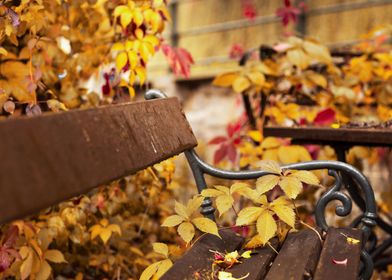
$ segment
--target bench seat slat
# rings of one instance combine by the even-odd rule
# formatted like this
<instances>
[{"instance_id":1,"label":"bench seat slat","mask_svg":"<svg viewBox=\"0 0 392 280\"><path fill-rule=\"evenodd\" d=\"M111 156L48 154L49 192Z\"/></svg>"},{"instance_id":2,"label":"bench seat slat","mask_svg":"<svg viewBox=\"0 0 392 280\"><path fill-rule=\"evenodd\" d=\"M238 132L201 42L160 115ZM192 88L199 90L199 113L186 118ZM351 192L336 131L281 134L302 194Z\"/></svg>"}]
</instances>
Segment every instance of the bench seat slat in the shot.
<instances>
[{"instance_id":1,"label":"bench seat slat","mask_svg":"<svg viewBox=\"0 0 392 280\"><path fill-rule=\"evenodd\" d=\"M77 110L61 113L52 113L30 118L24 117L0 121L0 223L23 217L77 195L85 193L95 187L130 174L196 146L197 142L183 113L179 101L174 98L115 105L83 110Z\"/></svg>"},{"instance_id":2,"label":"bench seat slat","mask_svg":"<svg viewBox=\"0 0 392 280\"><path fill-rule=\"evenodd\" d=\"M204 235L178 260L174 264L160 279L165 280L206 279L211 279L212 266L214 259L214 254L209 250L215 250L222 253L231 252L240 248L245 239L237 235L230 229L219 230L220 235L223 239L220 239L216 236L209 234Z\"/></svg>"},{"instance_id":3,"label":"bench seat slat","mask_svg":"<svg viewBox=\"0 0 392 280\"><path fill-rule=\"evenodd\" d=\"M314 275L314 273L321 250L321 242L317 234L313 230L307 229L294 233L290 233L286 239L268 274L267 275L266 280L273 280L306 279Z\"/></svg>"},{"instance_id":4,"label":"bench seat slat","mask_svg":"<svg viewBox=\"0 0 392 280\"><path fill-rule=\"evenodd\" d=\"M267 245L266 246L253 250L255 254L251 254L251 258L247 259L241 259L242 263L234 265L234 266L226 271L232 273L233 277L237 278L241 278L249 273L248 277L244 278L247 280L256 280L263 279L267 273L271 263L277 254ZM274 248L278 248L278 244L277 240L272 240L271 244Z\"/></svg>"},{"instance_id":5,"label":"bench seat slat","mask_svg":"<svg viewBox=\"0 0 392 280\"><path fill-rule=\"evenodd\" d=\"M358 279L358 275L360 262L361 243L353 244L347 241L347 236L358 240L362 240L362 232L358 229L353 229L345 228L343 229L329 228L317 267L314 279L316 280L339 279L351 280ZM340 263L338 262L343 262L347 260L346 264Z\"/></svg>"}]
</instances>

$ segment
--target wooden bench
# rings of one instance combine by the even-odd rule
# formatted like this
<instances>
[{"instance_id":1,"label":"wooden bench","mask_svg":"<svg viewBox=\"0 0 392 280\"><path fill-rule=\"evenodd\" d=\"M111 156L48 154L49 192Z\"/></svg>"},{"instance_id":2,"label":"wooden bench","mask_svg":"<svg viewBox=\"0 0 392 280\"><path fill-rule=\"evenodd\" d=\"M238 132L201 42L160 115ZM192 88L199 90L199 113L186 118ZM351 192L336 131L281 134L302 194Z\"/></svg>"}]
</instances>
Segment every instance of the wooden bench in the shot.
<instances>
[{"instance_id":1,"label":"wooden bench","mask_svg":"<svg viewBox=\"0 0 392 280\"><path fill-rule=\"evenodd\" d=\"M207 187L204 175L236 180L255 179L268 174L263 170L234 172L214 168L201 160L193 150L197 142L177 100L173 98L165 98L164 94L156 90L150 90L146 95L147 101L116 105L86 110L76 110L64 113L55 113L29 118L16 118L0 122L1 143L0 148L0 169L2 173L0 180L0 222L3 223L35 213L40 210L75 196L86 193L93 188L137 171L180 153L184 152L192 169L199 192ZM257 249L255 255L230 269L234 277L240 277L249 272L247 279L334 279L356 279L360 277L368 280L372 273L372 260L366 250L365 244L375 223L376 209L373 192L366 178L351 166L340 162L328 161L316 161L285 166L285 168L304 170L328 169L337 182L324 194L316 206L316 219L321 231L328 233L322 243L314 231L306 230L290 234L277 254L268 247ZM213 255L209 250L227 251L240 250L244 240L229 229L220 231L222 239L205 234L161 279L209 279ZM337 200L342 204L336 207L337 215L344 216L351 212L351 199L340 190L343 189L339 173L344 173L352 178L359 186L366 203L366 208L355 229L348 228L340 229L328 228L324 217L325 207L330 201ZM213 219L215 210L208 198L203 202L201 213ZM362 241L356 245L348 243L345 235Z\"/></svg>"}]
</instances>

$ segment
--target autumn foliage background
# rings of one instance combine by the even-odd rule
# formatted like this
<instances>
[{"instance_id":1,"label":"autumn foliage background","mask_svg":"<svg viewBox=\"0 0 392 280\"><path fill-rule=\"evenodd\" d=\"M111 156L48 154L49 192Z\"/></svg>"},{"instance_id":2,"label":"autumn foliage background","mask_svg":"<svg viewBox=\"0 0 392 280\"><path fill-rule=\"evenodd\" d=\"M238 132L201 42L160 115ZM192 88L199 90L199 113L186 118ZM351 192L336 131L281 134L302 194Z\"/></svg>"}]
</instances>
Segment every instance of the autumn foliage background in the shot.
<instances>
[{"instance_id":1,"label":"autumn foliage background","mask_svg":"<svg viewBox=\"0 0 392 280\"><path fill-rule=\"evenodd\" d=\"M199 151L221 168L238 169L260 168L260 160L272 160L281 164L318 159L335 159L335 154L330 147L292 145L288 139L264 138L260 128L266 124L331 126L337 128L347 125L389 125L392 88L391 26L387 24L367 31L358 42L335 52L316 40L297 36L295 26L301 14L308 8L304 2L280 1L274 14L282 27L280 43L267 45L255 40L250 50L239 42L226 46L227 56L236 67L219 68L213 81L214 90L222 87L227 89L226 93L237 100L236 115L218 134L209 137L207 146L202 143ZM138 91L144 91L152 83L147 70L153 56L165 57L165 64L175 76L191 78L192 55L164 32L173 28L173 20L166 0L141 1L121 0L74 1L58 0L3 1L0 5L0 119L6 119L23 115L34 116L50 111L62 111L136 100ZM196 210L201 203L200 196L190 200L196 190L182 159L171 159L126 178L98 188L92 192L55 206L27 219L16 221L1 227L0 268L2 276L20 279L46 279L57 276L75 279L137 279L146 267L150 268L144 279L160 275L187 249L187 245L204 231L217 233L214 226L201 219ZM248 182L247 186L217 180L209 182L211 188L205 196L215 197L221 215L218 227L233 225L239 214L231 206L240 210L247 205L237 192L253 185L262 194L266 193L265 182ZM388 161L389 154L387 150L356 147L348 152L348 161L359 166ZM299 218L310 225L315 225L311 214L314 203L321 190L305 187L299 198ZM294 227L294 208L283 199L268 206L271 211L280 212L285 224ZM243 19L250 22L257 19L259 3L249 0L242 0L240 9ZM295 196L289 189L289 197L294 199L302 190L302 182L326 185L330 183L324 172L303 176ZM381 213L389 216L390 207L387 200L379 200ZM270 203L264 199L256 200L249 191L246 198L262 206ZM173 226L192 227L197 236L186 234ZM295 175L289 173L271 178L276 185L279 180ZM283 188L272 190L272 196L277 197L287 192ZM251 228L235 228L242 234L249 236ZM202 40L190 45L190 49L202 47ZM219 201L230 201L230 207L220 205ZM280 229L282 237L287 230L287 226ZM257 216L269 214L267 210Z\"/></svg>"}]
</instances>

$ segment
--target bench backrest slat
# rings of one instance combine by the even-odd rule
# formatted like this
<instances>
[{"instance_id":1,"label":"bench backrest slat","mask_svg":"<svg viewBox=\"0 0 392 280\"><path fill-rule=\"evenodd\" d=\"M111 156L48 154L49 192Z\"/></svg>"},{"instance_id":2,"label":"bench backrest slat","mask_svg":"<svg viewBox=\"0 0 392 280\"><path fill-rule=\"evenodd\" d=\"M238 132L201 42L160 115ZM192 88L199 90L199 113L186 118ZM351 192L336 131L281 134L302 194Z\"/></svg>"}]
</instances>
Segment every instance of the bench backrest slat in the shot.
<instances>
[{"instance_id":1,"label":"bench backrest slat","mask_svg":"<svg viewBox=\"0 0 392 280\"><path fill-rule=\"evenodd\" d=\"M109 106L92 109L50 114L29 118L16 118L0 122L0 223L25 216L77 195L85 193L95 187L130 174L196 146L197 142L176 98L164 99Z\"/></svg>"}]
</instances>

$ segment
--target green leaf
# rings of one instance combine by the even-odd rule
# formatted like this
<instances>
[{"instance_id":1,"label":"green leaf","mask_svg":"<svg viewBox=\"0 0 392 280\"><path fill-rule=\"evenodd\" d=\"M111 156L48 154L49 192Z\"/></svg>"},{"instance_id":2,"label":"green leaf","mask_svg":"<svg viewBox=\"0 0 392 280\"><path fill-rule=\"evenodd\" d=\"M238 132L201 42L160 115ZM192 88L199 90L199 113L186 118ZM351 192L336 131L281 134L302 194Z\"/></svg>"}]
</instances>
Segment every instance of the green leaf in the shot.
<instances>
[{"instance_id":1,"label":"green leaf","mask_svg":"<svg viewBox=\"0 0 392 280\"><path fill-rule=\"evenodd\" d=\"M277 225L273 217L269 211L264 211L259 217L257 220L257 224L256 225L257 231L260 237L260 239L263 245L267 243L275 234L277 230Z\"/></svg>"},{"instance_id":2,"label":"green leaf","mask_svg":"<svg viewBox=\"0 0 392 280\"><path fill-rule=\"evenodd\" d=\"M217 236L220 237L217 226L215 222L208 218L196 218L192 220L192 222L200 231L212 234Z\"/></svg>"},{"instance_id":3,"label":"green leaf","mask_svg":"<svg viewBox=\"0 0 392 280\"><path fill-rule=\"evenodd\" d=\"M261 207L249 207L242 209L238 214L237 220L236 221L236 225L239 226L244 225L248 225L256 221L263 211L266 211Z\"/></svg>"}]
</instances>

